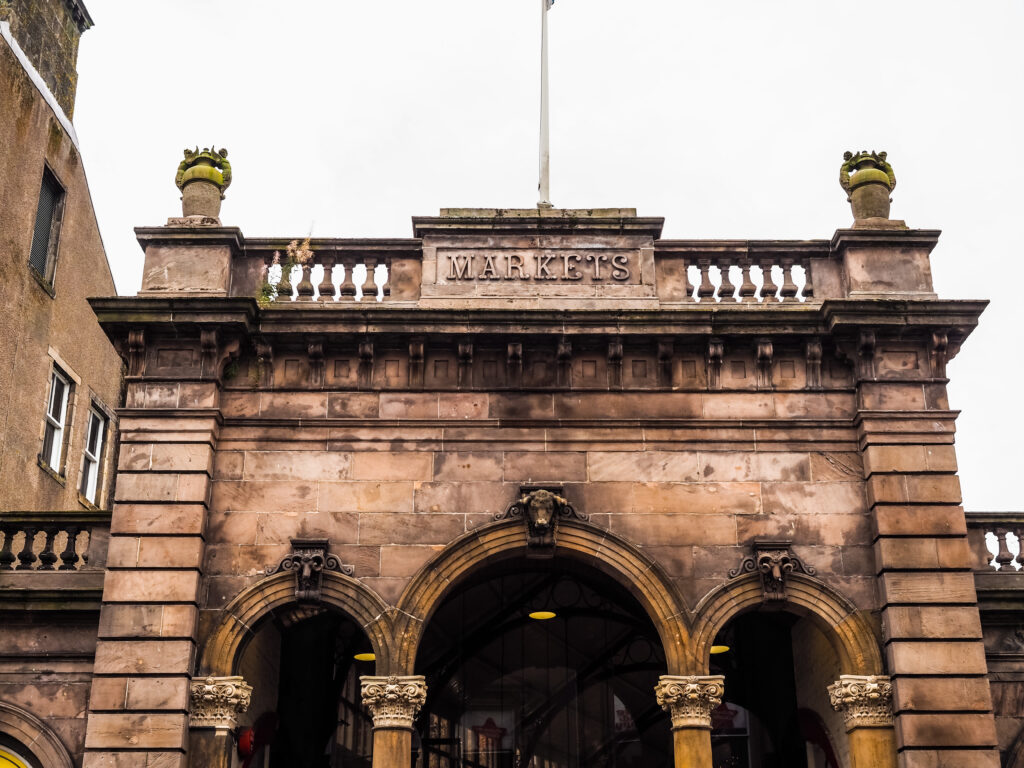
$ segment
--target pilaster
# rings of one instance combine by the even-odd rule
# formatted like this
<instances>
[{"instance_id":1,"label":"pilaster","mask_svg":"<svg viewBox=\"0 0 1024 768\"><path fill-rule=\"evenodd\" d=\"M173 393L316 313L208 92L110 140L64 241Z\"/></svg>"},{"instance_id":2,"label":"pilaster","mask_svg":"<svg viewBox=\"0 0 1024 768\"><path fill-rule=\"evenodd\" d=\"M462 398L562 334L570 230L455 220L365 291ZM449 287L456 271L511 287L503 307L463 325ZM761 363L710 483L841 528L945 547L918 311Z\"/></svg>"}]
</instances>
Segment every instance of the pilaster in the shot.
<instances>
[{"instance_id":1,"label":"pilaster","mask_svg":"<svg viewBox=\"0 0 1024 768\"><path fill-rule=\"evenodd\" d=\"M129 407L121 411L121 440L110 541L86 738L85 768L122 764L186 766L187 762L190 698L194 699L192 680L197 640L197 623L205 550L205 530L219 417L217 381L157 381L129 378L127 398ZM152 404L144 410L130 406Z\"/></svg>"},{"instance_id":2,"label":"pilaster","mask_svg":"<svg viewBox=\"0 0 1024 768\"><path fill-rule=\"evenodd\" d=\"M885 658L891 678L896 745L900 768L955 766L959 768L996 768L999 764L983 646L953 442L955 413L946 406L944 367L931 363L932 378L901 376L901 380L884 380L898 358L928 360L928 348L899 350L881 340L871 354L873 366L861 366L859 430L873 530L876 572L882 617ZM856 726L851 732L851 745L860 738Z\"/></svg>"}]
</instances>

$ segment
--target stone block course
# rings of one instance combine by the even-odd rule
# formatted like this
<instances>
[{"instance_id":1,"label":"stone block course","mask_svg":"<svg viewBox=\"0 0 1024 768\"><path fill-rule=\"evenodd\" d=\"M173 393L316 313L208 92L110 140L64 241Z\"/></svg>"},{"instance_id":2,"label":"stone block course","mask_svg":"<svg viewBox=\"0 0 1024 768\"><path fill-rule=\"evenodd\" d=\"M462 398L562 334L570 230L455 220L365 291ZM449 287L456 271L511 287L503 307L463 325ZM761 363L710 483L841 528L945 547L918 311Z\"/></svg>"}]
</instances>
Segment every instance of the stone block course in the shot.
<instances>
[{"instance_id":1,"label":"stone block course","mask_svg":"<svg viewBox=\"0 0 1024 768\"><path fill-rule=\"evenodd\" d=\"M903 713L896 721L897 738L904 744L922 747L993 747L997 743L993 719L990 714L931 714Z\"/></svg>"},{"instance_id":2,"label":"stone block course","mask_svg":"<svg viewBox=\"0 0 1024 768\"><path fill-rule=\"evenodd\" d=\"M156 675L189 674L195 649L194 643L189 640L101 640L97 646L95 665L95 674L100 675L125 675L148 674Z\"/></svg>"},{"instance_id":3,"label":"stone block course","mask_svg":"<svg viewBox=\"0 0 1024 768\"><path fill-rule=\"evenodd\" d=\"M893 639L981 639L981 625L978 612L974 606L931 606L927 605L907 606L891 606L886 607L882 614L882 621L886 628L886 637Z\"/></svg>"},{"instance_id":4,"label":"stone block course","mask_svg":"<svg viewBox=\"0 0 1024 768\"><path fill-rule=\"evenodd\" d=\"M183 749L186 740L187 716L183 713L151 714L114 714L94 713L90 715L85 747L92 750L115 749Z\"/></svg>"},{"instance_id":5,"label":"stone block course","mask_svg":"<svg viewBox=\"0 0 1024 768\"><path fill-rule=\"evenodd\" d=\"M973 564L973 557L966 538L881 538L876 541L877 564L878 570L970 570Z\"/></svg>"},{"instance_id":6,"label":"stone block course","mask_svg":"<svg viewBox=\"0 0 1024 768\"><path fill-rule=\"evenodd\" d=\"M989 683L987 677L938 677L916 678L899 676L893 682L893 706L895 711L932 711L987 712L991 706Z\"/></svg>"},{"instance_id":7,"label":"stone block course","mask_svg":"<svg viewBox=\"0 0 1024 768\"><path fill-rule=\"evenodd\" d=\"M200 574L197 568L192 570L107 570L104 581L104 601L112 603L126 602L130 603L151 602L180 603L197 602Z\"/></svg>"},{"instance_id":8,"label":"stone block course","mask_svg":"<svg viewBox=\"0 0 1024 768\"><path fill-rule=\"evenodd\" d=\"M886 645L886 654L890 671L893 676L912 675L984 675L987 670L983 645L978 641L933 641L929 640L915 641L893 640Z\"/></svg>"},{"instance_id":9,"label":"stone block course","mask_svg":"<svg viewBox=\"0 0 1024 768\"><path fill-rule=\"evenodd\" d=\"M973 575L969 573L945 572L940 573L926 572L883 572L879 578L880 595L885 602L891 604L976 604L976 597Z\"/></svg>"}]
</instances>

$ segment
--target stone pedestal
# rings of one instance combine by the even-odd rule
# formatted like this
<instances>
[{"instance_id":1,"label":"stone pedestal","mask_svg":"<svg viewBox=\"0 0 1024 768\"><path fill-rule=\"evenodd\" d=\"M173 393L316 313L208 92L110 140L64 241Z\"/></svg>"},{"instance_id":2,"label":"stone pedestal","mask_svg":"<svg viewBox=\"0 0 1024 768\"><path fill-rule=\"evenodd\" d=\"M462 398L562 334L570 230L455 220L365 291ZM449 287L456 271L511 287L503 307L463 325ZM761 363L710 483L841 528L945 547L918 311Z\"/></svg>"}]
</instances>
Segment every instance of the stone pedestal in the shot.
<instances>
[{"instance_id":1,"label":"stone pedestal","mask_svg":"<svg viewBox=\"0 0 1024 768\"><path fill-rule=\"evenodd\" d=\"M721 703L724 690L724 676L676 676L666 675L660 677L655 690L658 704L671 714L674 748L674 763L677 768L712 768L712 760L710 736L712 710Z\"/></svg>"},{"instance_id":2,"label":"stone pedestal","mask_svg":"<svg viewBox=\"0 0 1024 768\"><path fill-rule=\"evenodd\" d=\"M361 676L363 704L372 715L374 726L372 767L377 768L407 768L411 765L413 721L426 700L426 688L424 676Z\"/></svg>"}]
</instances>

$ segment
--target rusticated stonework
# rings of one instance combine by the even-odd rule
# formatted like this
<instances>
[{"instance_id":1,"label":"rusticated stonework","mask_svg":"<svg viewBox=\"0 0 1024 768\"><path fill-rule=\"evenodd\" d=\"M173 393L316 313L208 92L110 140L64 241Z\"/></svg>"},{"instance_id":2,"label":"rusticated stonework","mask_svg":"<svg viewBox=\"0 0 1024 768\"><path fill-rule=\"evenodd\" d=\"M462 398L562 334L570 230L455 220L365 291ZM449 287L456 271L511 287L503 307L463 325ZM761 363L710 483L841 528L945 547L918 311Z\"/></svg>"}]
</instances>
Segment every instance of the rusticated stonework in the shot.
<instances>
[{"instance_id":1,"label":"rusticated stonework","mask_svg":"<svg viewBox=\"0 0 1024 768\"><path fill-rule=\"evenodd\" d=\"M425 676L415 675L413 676L389 676L385 677L365 676L361 677L363 705L371 712L375 728L402 728L411 729L416 716L426 700Z\"/></svg>"},{"instance_id":2,"label":"rusticated stonework","mask_svg":"<svg viewBox=\"0 0 1024 768\"><path fill-rule=\"evenodd\" d=\"M724 692L724 676L666 676L659 677L659 683L655 689L657 703L671 715L673 729L690 728L711 728L711 711L721 703Z\"/></svg>"},{"instance_id":3,"label":"rusticated stonework","mask_svg":"<svg viewBox=\"0 0 1024 768\"><path fill-rule=\"evenodd\" d=\"M888 676L872 676L842 675L839 680L828 687L830 702L835 710L842 712L848 730L860 727L891 727L893 723L892 700L892 686Z\"/></svg>"},{"instance_id":4,"label":"rusticated stonework","mask_svg":"<svg viewBox=\"0 0 1024 768\"><path fill-rule=\"evenodd\" d=\"M195 678L190 684L190 726L194 728L222 728L233 729L237 723L237 716L246 712L249 706L253 689L240 676L218 677Z\"/></svg>"}]
</instances>

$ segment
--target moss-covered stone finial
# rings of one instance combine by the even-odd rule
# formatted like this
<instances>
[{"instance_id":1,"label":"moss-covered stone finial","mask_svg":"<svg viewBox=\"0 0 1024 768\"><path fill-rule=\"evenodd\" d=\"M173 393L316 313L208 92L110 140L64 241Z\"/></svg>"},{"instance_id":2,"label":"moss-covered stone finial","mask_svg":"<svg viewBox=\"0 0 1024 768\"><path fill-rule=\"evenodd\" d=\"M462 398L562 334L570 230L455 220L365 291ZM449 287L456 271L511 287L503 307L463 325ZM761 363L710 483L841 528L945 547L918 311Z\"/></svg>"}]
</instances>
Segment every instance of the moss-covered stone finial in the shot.
<instances>
[{"instance_id":1,"label":"moss-covered stone finial","mask_svg":"<svg viewBox=\"0 0 1024 768\"><path fill-rule=\"evenodd\" d=\"M182 192L182 206L183 216L187 218L198 217L218 220L223 193L231 182L231 166L227 159L227 149L216 150L213 146L200 151L198 147L194 150L184 149L184 158L178 167L175 183Z\"/></svg>"},{"instance_id":2,"label":"moss-covered stone finial","mask_svg":"<svg viewBox=\"0 0 1024 768\"><path fill-rule=\"evenodd\" d=\"M847 199L852 205L855 221L871 219L888 221L891 201L890 194L897 183L892 167L887 161L887 152L862 151L855 154L848 151L844 153L844 162L840 169L840 184L847 194Z\"/></svg>"}]
</instances>

